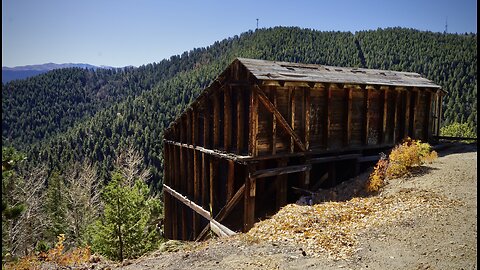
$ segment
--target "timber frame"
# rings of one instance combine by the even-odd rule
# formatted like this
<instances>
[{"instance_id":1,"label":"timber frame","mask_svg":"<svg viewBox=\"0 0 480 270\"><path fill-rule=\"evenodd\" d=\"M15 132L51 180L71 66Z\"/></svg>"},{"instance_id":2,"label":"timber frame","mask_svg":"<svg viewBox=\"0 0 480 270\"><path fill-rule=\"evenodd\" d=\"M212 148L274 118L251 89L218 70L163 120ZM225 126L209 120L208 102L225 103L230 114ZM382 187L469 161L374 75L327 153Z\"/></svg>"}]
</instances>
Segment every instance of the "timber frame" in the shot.
<instances>
[{"instance_id":1,"label":"timber frame","mask_svg":"<svg viewBox=\"0 0 480 270\"><path fill-rule=\"evenodd\" d=\"M164 132L164 196L165 212L164 231L167 239L195 240L203 239L210 229L220 236L232 235L237 231L247 232L258 219L273 213L286 204L297 200L292 190L296 187L313 190L323 186L333 186L340 180L358 174L364 164L375 162L379 157L379 153L389 149L406 137L430 141L439 135L442 96L445 92L437 85L415 73L397 72L355 68L345 68L237 58Z\"/></svg>"}]
</instances>

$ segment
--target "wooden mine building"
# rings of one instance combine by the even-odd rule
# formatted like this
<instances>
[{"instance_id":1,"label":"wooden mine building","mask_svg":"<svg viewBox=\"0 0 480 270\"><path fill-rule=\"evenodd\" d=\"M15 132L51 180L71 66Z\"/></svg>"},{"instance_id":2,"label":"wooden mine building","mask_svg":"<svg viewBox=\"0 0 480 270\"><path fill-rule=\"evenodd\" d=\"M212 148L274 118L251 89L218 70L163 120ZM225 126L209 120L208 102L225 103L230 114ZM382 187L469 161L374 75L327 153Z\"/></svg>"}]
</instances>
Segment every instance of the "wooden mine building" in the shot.
<instances>
[{"instance_id":1,"label":"wooden mine building","mask_svg":"<svg viewBox=\"0 0 480 270\"><path fill-rule=\"evenodd\" d=\"M368 69L325 66L238 58L175 120L164 133L164 195L165 211L164 230L166 238L188 240L202 239L211 230L220 235L229 235L237 231L248 231L258 219L274 213L281 207L298 199L298 195L292 192L293 187L311 190L333 186L340 181L356 175L360 170L378 159L378 154L391 148L407 136L425 141L432 141L439 133L442 97L443 93L441 87L415 73Z\"/></svg>"}]
</instances>

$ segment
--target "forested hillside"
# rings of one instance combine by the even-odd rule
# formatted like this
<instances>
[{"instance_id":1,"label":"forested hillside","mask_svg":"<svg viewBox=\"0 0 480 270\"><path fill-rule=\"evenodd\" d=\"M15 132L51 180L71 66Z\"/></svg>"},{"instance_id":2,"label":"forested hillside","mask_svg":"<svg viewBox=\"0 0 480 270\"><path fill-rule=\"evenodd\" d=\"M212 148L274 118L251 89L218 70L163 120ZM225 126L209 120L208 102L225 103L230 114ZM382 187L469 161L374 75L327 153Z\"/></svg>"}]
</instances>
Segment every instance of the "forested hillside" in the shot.
<instances>
[{"instance_id":1,"label":"forested hillside","mask_svg":"<svg viewBox=\"0 0 480 270\"><path fill-rule=\"evenodd\" d=\"M444 101L444 123L465 122L476 128L477 34L442 34L399 28L359 32L355 34L348 32L325 32L296 28L277 27L248 32L217 42L206 48L194 49L179 56L173 56L169 59L139 67L115 70L105 70L61 69L22 81L16 81L2 86L2 141L24 151L35 162L47 162L49 167L61 170L71 162L86 159L93 160L105 177L112 168L112 161L118 149L132 145L143 154L145 163L152 167L154 187L161 183L162 163L162 134L165 127L236 57L240 57L342 66L365 67L417 72L436 82L449 92Z\"/></svg>"},{"instance_id":2,"label":"forested hillside","mask_svg":"<svg viewBox=\"0 0 480 270\"><path fill-rule=\"evenodd\" d=\"M446 125L454 122L465 123L462 128L475 130L477 126L476 108L477 100L477 34L444 34L397 28L353 33L347 32L327 32L289 27L277 27L246 32L217 42L205 48L198 48L156 63L152 63L136 68L90 70L78 68L59 69L26 79L2 84L2 264L7 255L22 256L49 250L54 253L58 247L81 247L80 252L88 251L90 245L97 252L116 259L135 257L155 248L161 239L157 226L162 215L160 200L157 196L161 188L163 167L162 140L164 129L237 57L354 67L364 67L417 72L439 84L449 93L444 98L443 120ZM112 221L120 222L131 231L114 230ZM129 239L119 244L111 239ZM127 248L117 252L115 245ZM150 186L150 194L145 184L145 180Z\"/></svg>"}]
</instances>

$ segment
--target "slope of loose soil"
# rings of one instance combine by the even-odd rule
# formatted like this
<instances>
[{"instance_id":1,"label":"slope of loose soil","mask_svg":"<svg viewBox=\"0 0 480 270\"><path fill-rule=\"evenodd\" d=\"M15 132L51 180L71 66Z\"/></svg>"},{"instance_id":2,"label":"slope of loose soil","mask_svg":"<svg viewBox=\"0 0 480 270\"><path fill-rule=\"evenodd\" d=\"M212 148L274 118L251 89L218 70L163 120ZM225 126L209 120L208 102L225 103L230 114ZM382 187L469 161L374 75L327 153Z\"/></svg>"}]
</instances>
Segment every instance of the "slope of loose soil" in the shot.
<instances>
[{"instance_id":1,"label":"slope of loose soil","mask_svg":"<svg viewBox=\"0 0 480 270\"><path fill-rule=\"evenodd\" d=\"M249 233L222 239L214 239L201 243L185 243L171 242L163 249L181 249L172 252L158 251L145 257L126 262L118 268L135 270L146 269L362 269L477 269L477 145L462 145L456 144L439 152L440 157L434 163L424 166L410 178L389 180L388 184L379 195L368 197L357 196L351 194L336 201L320 203L310 206L288 205L270 219L257 223ZM365 174L338 187L335 192L327 191L339 196L342 190L349 190L348 185L354 185L369 174ZM93 265L91 269L100 269Z\"/></svg>"}]
</instances>

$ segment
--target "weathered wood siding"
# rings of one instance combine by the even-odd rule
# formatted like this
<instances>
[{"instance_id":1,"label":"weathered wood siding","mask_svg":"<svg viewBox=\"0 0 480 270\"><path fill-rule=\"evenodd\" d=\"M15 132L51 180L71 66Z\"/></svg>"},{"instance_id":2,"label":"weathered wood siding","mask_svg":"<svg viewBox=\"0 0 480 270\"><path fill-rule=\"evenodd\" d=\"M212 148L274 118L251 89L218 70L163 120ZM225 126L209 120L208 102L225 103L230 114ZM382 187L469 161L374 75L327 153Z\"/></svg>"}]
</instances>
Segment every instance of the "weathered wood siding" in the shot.
<instances>
[{"instance_id":1,"label":"weathered wood siding","mask_svg":"<svg viewBox=\"0 0 480 270\"><path fill-rule=\"evenodd\" d=\"M363 150L380 149L393 146L407 136L417 139L429 140L439 132L441 109L441 93L434 88L342 83L328 83L275 80L259 80L239 61L234 61L164 133L164 184L183 196L195 206L188 205L178 200L172 193L164 192L165 214L165 236L170 239L194 240L204 237L209 227L209 220L205 218L205 212L209 213L211 219L225 224L228 228L239 231L246 231L253 226L255 219L283 206L288 202L288 190L291 185L305 188L316 187L324 181L334 185L336 174L349 173L345 168L339 171L335 162L357 163L362 157ZM312 167L314 179L310 179ZM355 171L355 165L348 168Z\"/></svg>"}]
</instances>

